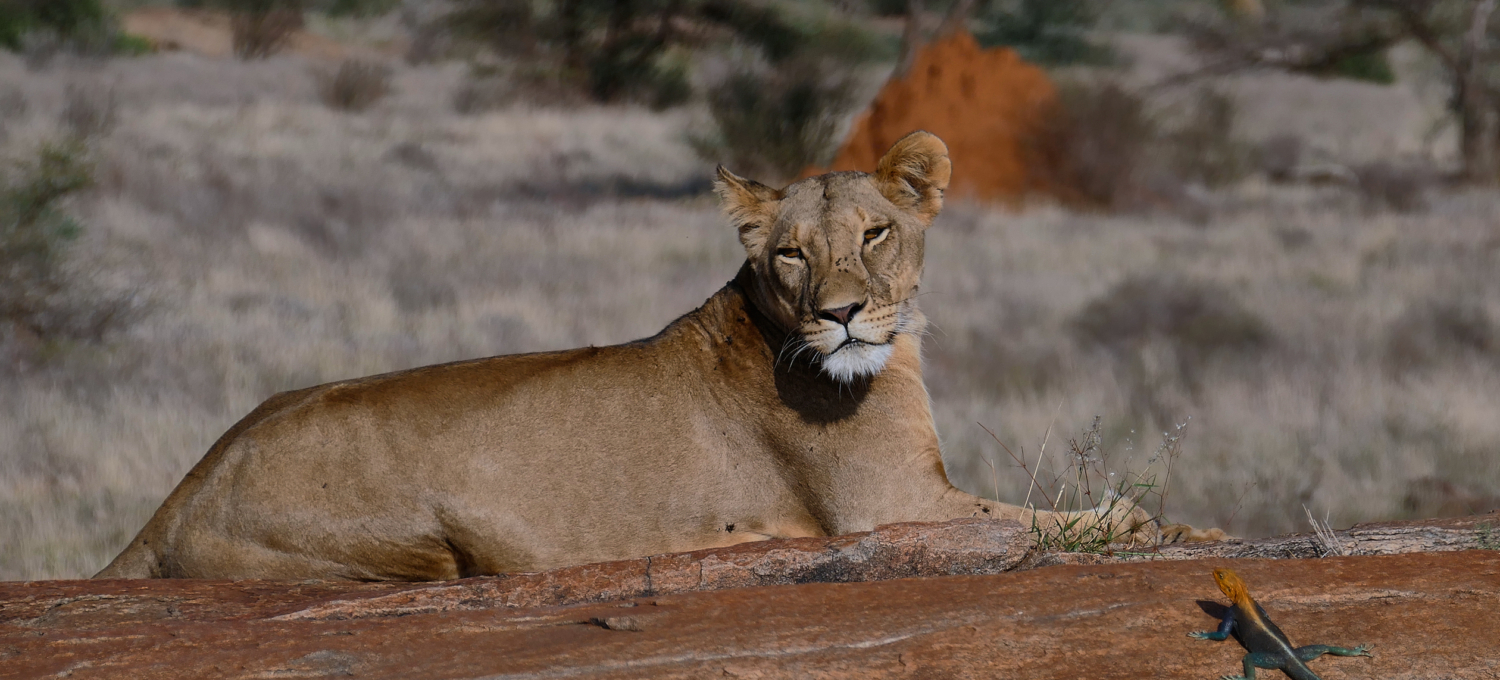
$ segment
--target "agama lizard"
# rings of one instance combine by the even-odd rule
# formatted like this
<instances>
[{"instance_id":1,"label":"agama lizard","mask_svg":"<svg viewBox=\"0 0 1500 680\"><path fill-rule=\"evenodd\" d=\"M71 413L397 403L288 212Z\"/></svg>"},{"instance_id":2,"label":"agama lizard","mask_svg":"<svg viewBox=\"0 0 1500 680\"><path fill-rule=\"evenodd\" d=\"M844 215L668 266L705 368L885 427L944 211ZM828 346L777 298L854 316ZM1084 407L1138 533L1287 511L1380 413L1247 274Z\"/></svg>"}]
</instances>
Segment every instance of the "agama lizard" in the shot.
<instances>
[{"instance_id":1,"label":"agama lizard","mask_svg":"<svg viewBox=\"0 0 1500 680\"><path fill-rule=\"evenodd\" d=\"M1221 680L1255 680L1257 668L1282 670L1294 680L1321 680L1304 664L1325 654L1341 656L1371 656L1368 644L1351 649L1324 645L1314 645L1292 648L1288 639L1250 595L1244 581L1231 569L1219 568L1212 572L1220 589L1233 602L1218 629L1212 632L1191 632L1189 637L1223 642L1232 632L1249 652L1243 659L1244 676L1222 676Z\"/></svg>"}]
</instances>

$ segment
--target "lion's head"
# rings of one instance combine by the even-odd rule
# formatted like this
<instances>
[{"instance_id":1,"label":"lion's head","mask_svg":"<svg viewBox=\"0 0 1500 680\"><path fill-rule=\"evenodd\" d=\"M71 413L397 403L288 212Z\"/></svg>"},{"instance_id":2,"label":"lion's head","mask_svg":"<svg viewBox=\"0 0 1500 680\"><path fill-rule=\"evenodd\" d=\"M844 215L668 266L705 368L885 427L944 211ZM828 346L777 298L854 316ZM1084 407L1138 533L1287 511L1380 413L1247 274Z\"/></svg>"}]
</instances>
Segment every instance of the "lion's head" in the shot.
<instances>
[{"instance_id":1,"label":"lion's head","mask_svg":"<svg viewBox=\"0 0 1500 680\"><path fill-rule=\"evenodd\" d=\"M878 374L892 354L892 343L900 333L919 333L925 323L914 301L922 269L925 231L939 212L952 169L947 148L937 136L920 130L901 138L880 161L875 173L839 172L803 179L779 191L719 168L715 187L738 230L754 275L756 289L750 292L761 312L791 334L795 353L811 349L825 374L844 383Z\"/></svg>"}]
</instances>

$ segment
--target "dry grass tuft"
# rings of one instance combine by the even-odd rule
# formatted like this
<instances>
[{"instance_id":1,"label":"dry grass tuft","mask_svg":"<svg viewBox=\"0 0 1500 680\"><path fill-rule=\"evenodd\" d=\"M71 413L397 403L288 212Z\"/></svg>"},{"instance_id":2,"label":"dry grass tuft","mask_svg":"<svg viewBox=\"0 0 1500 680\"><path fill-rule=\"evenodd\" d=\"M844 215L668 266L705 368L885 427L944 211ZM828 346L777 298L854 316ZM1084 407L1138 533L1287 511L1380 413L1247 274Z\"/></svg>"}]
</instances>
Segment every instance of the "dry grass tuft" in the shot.
<instances>
[{"instance_id":1,"label":"dry grass tuft","mask_svg":"<svg viewBox=\"0 0 1500 680\"><path fill-rule=\"evenodd\" d=\"M1388 210L1407 213L1424 209L1427 204L1427 192L1437 181L1436 173L1430 168L1414 165L1401 165L1386 161L1375 161L1354 167L1355 186L1368 209L1373 211Z\"/></svg>"},{"instance_id":2,"label":"dry grass tuft","mask_svg":"<svg viewBox=\"0 0 1500 680\"><path fill-rule=\"evenodd\" d=\"M63 127L74 136L85 140L107 136L119 123L119 106L112 89L100 87L82 87L70 85L66 90L64 107L60 117Z\"/></svg>"},{"instance_id":3,"label":"dry grass tuft","mask_svg":"<svg viewBox=\"0 0 1500 680\"><path fill-rule=\"evenodd\" d=\"M313 69L312 73L320 99L328 107L339 111L361 112L369 109L389 94L391 89L392 69L384 64L356 59L343 61L336 70Z\"/></svg>"},{"instance_id":4,"label":"dry grass tuft","mask_svg":"<svg viewBox=\"0 0 1500 680\"><path fill-rule=\"evenodd\" d=\"M305 25L301 2L276 2L272 0L250 0L245 7L233 12L231 22L232 45L236 56L244 60L266 59L278 53L288 45L294 33Z\"/></svg>"},{"instance_id":5,"label":"dry grass tuft","mask_svg":"<svg viewBox=\"0 0 1500 680\"><path fill-rule=\"evenodd\" d=\"M1323 556L1346 556L1350 553L1341 542L1329 523L1326 516L1322 521L1317 520L1304 504L1303 508L1308 520L1314 531L1315 540Z\"/></svg>"},{"instance_id":6,"label":"dry grass tuft","mask_svg":"<svg viewBox=\"0 0 1500 680\"><path fill-rule=\"evenodd\" d=\"M1386 344L1386 360L1390 369L1396 371L1427 369L1450 362L1454 359L1472 358L1500 363L1500 329L1480 301L1471 297L1428 299L1412 303L1390 326Z\"/></svg>"}]
</instances>

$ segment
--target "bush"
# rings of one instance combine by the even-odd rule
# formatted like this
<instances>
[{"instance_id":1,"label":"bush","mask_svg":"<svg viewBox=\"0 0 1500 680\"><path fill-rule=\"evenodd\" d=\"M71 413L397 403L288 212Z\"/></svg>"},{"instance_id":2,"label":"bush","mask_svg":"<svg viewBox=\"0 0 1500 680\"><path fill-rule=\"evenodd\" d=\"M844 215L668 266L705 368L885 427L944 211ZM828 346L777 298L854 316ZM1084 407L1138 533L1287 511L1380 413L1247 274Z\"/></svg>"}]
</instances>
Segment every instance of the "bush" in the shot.
<instances>
[{"instance_id":1,"label":"bush","mask_svg":"<svg viewBox=\"0 0 1500 680\"><path fill-rule=\"evenodd\" d=\"M74 137L85 140L108 135L118 123L118 106L113 90L88 88L69 86L65 94L65 103L60 118L63 125Z\"/></svg>"},{"instance_id":2,"label":"bush","mask_svg":"<svg viewBox=\"0 0 1500 680\"><path fill-rule=\"evenodd\" d=\"M454 38L465 40L480 53L487 51L556 77L560 84L578 87L596 102L638 102L661 108L686 102L693 92L687 77L687 53L709 44L737 44L754 48L768 61L778 64L797 57L860 60L893 51L888 43L856 23L815 18L792 3L766 3L759 0L561 0L552 3L527 0L455 0L453 9L442 23ZM426 58L442 41L434 30L419 31L422 46L411 53L414 59Z\"/></svg>"},{"instance_id":3,"label":"bush","mask_svg":"<svg viewBox=\"0 0 1500 680\"><path fill-rule=\"evenodd\" d=\"M451 103L455 112L466 115L480 114L522 101L541 106L577 106L585 104L588 98L577 78L556 70L535 66L522 66L506 70L477 67L471 67L465 79L453 93Z\"/></svg>"},{"instance_id":4,"label":"bush","mask_svg":"<svg viewBox=\"0 0 1500 680\"><path fill-rule=\"evenodd\" d=\"M1436 175L1431 169L1415 166L1403 166L1384 161L1378 161L1354 167L1356 186L1367 210L1387 209L1404 213L1420 211L1426 207L1426 191Z\"/></svg>"},{"instance_id":5,"label":"bush","mask_svg":"<svg viewBox=\"0 0 1500 680\"><path fill-rule=\"evenodd\" d=\"M1189 107L1181 111L1173 127L1165 127L1142 96L1112 80L1063 81L1060 85L1055 109L1042 117L1042 127L1031 134L1023 151L1039 185L1051 187L1066 201L1108 210L1134 210L1161 208L1190 213L1200 207L1183 186L1194 181L1213 188L1240 179L1250 169L1254 153L1233 136L1235 109L1233 99L1211 90L1202 90Z\"/></svg>"},{"instance_id":6,"label":"bush","mask_svg":"<svg viewBox=\"0 0 1500 680\"><path fill-rule=\"evenodd\" d=\"M1104 349L1120 361L1128 382L1134 385L1142 408L1153 411L1158 423L1167 411L1155 402L1150 384L1157 381L1142 364L1142 353L1150 343L1165 342L1171 347L1175 366L1166 366L1169 376L1193 393L1199 391L1201 370L1213 359L1250 358L1273 345L1273 335L1262 318L1243 307L1233 293L1219 284L1167 275L1149 274L1129 277L1084 307L1069 323L1074 336L1084 345Z\"/></svg>"},{"instance_id":7,"label":"bush","mask_svg":"<svg viewBox=\"0 0 1500 680\"><path fill-rule=\"evenodd\" d=\"M310 8L334 16L370 17L383 15L393 10L401 4L401 0L315 0Z\"/></svg>"},{"instance_id":8,"label":"bush","mask_svg":"<svg viewBox=\"0 0 1500 680\"><path fill-rule=\"evenodd\" d=\"M1270 344L1271 336L1267 325L1256 315L1243 307L1231 291L1215 283L1158 274L1129 276L1102 296L1087 304L1071 323L1079 338L1087 343L1111 349L1119 349L1155 338L1166 339L1182 349L1204 355L1223 351L1248 352L1263 349Z\"/></svg>"},{"instance_id":9,"label":"bush","mask_svg":"<svg viewBox=\"0 0 1500 680\"><path fill-rule=\"evenodd\" d=\"M1024 150L1028 166L1041 175L1039 185L1056 187L1065 200L1099 208L1118 209L1141 204L1148 192L1146 175L1151 146L1159 136L1155 121L1148 116L1143 98L1116 83L1086 81L1061 83L1055 110L1042 117L1045 126L1027 139L1031 140Z\"/></svg>"},{"instance_id":10,"label":"bush","mask_svg":"<svg viewBox=\"0 0 1500 680\"><path fill-rule=\"evenodd\" d=\"M125 320L131 307L129 300L112 299L92 289L89 283L73 276L64 268L69 247L82 231L81 225L61 210L61 204L71 196L93 185L93 164L83 140L74 138L42 145L32 159L16 164L0 186L0 322L18 325L43 338L97 339L111 328Z\"/></svg>"},{"instance_id":11,"label":"bush","mask_svg":"<svg viewBox=\"0 0 1500 680\"><path fill-rule=\"evenodd\" d=\"M56 54L63 51L98 56L117 54L134 56L151 51L150 42L122 33L115 18L101 0L0 0L0 47L25 54L29 65L36 67L44 65Z\"/></svg>"},{"instance_id":12,"label":"bush","mask_svg":"<svg viewBox=\"0 0 1500 680\"><path fill-rule=\"evenodd\" d=\"M1387 56L1387 50L1383 47L1374 47L1345 54L1324 65L1310 70L1311 74L1325 77L1351 79L1386 85L1393 84L1396 78Z\"/></svg>"},{"instance_id":13,"label":"bush","mask_svg":"<svg viewBox=\"0 0 1500 680\"><path fill-rule=\"evenodd\" d=\"M1453 359L1468 356L1500 361L1500 329L1485 308L1477 299L1455 299L1434 299L1413 303L1390 325L1386 341L1386 359L1388 370L1399 371L1428 368Z\"/></svg>"},{"instance_id":14,"label":"bush","mask_svg":"<svg viewBox=\"0 0 1500 680\"><path fill-rule=\"evenodd\" d=\"M1295 179L1301 163L1305 144L1301 136L1293 134L1278 134L1263 142L1258 155L1261 169L1269 179L1275 182L1289 182Z\"/></svg>"},{"instance_id":15,"label":"bush","mask_svg":"<svg viewBox=\"0 0 1500 680\"><path fill-rule=\"evenodd\" d=\"M1237 140L1234 134L1237 106L1232 97L1212 88L1206 87L1198 90L1194 103L1187 111L1183 121L1163 139L1173 170L1178 177L1210 187L1220 187L1242 179L1251 168L1252 155L1249 147Z\"/></svg>"},{"instance_id":16,"label":"bush","mask_svg":"<svg viewBox=\"0 0 1500 680\"><path fill-rule=\"evenodd\" d=\"M290 40L293 34L304 26L304 0L224 0L222 4L232 13L231 25L233 49L237 57L244 60L265 59L281 51Z\"/></svg>"},{"instance_id":17,"label":"bush","mask_svg":"<svg viewBox=\"0 0 1500 680\"><path fill-rule=\"evenodd\" d=\"M0 46L16 51L21 50L25 36L33 32L47 32L62 40L80 39L107 32L109 25L109 16L100 0L4 0L0 5Z\"/></svg>"},{"instance_id":18,"label":"bush","mask_svg":"<svg viewBox=\"0 0 1500 680\"><path fill-rule=\"evenodd\" d=\"M338 69L332 72L316 69L312 72L320 99L329 107L337 110L358 112L367 110L389 93L392 70L388 65L354 59L343 61Z\"/></svg>"},{"instance_id":19,"label":"bush","mask_svg":"<svg viewBox=\"0 0 1500 680\"><path fill-rule=\"evenodd\" d=\"M20 89L13 86L0 87L0 121L20 118L26 114L29 104L24 94Z\"/></svg>"},{"instance_id":20,"label":"bush","mask_svg":"<svg viewBox=\"0 0 1500 680\"><path fill-rule=\"evenodd\" d=\"M1088 33L1098 19L1097 3L1092 0L1001 0L987 4L977 17L975 36L983 46L1002 45L1011 47L1030 62L1051 66L1074 64L1106 64L1114 60L1114 54L1108 47L1094 42Z\"/></svg>"},{"instance_id":21,"label":"bush","mask_svg":"<svg viewBox=\"0 0 1500 680\"><path fill-rule=\"evenodd\" d=\"M769 182L779 182L793 179L807 166L824 164L835 150L836 133L845 115L853 106L852 79L817 62L794 61L767 70L743 69L734 72L708 93L710 111L716 126L715 134L691 140L702 158L734 168L736 172Z\"/></svg>"}]
</instances>

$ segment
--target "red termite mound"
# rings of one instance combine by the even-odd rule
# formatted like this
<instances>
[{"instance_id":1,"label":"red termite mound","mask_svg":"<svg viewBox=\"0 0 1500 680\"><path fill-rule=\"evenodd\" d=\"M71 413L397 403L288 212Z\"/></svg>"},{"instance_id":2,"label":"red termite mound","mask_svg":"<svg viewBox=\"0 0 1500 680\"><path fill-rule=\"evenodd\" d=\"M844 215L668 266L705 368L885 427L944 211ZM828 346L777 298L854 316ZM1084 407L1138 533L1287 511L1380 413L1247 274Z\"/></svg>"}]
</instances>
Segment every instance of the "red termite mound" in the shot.
<instances>
[{"instance_id":1,"label":"red termite mound","mask_svg":"<svg viewBox=\"0 0 1500 680\"><path fill-rule=\"evenodd\" d=\"M960 30L922 48L908 72L887 82L869 108L858 118L829 169L873 172L879 158L897 140L913 130L924 129L941 137L949 146L954 175L948 194L990 200L1015 200L1030 192L1051 192L1044 169L1033 167L1037 153L1025 146L1042 133L1044 121L1056 103L1056 90L1046 74L1007 48L981 49L970 33Z\"/></svg>"}]
</instances>

